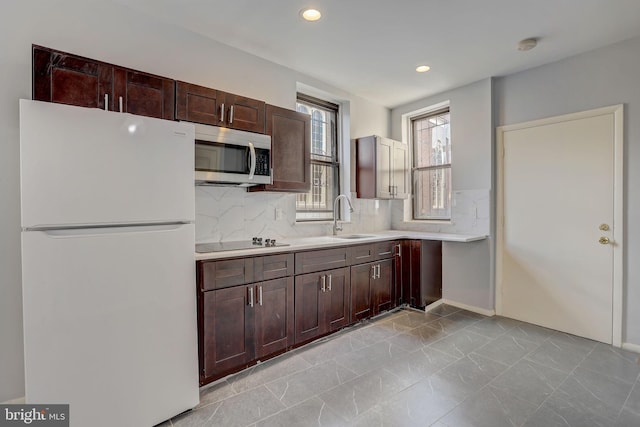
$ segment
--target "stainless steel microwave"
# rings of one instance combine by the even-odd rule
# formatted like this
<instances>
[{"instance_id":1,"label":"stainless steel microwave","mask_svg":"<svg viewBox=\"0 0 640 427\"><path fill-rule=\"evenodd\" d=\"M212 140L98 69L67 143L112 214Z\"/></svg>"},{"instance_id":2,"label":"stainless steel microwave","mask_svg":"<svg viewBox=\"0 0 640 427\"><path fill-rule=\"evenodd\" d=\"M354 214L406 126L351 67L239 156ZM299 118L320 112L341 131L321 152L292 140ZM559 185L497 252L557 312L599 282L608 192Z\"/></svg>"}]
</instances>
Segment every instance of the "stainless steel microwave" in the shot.
<instances>
[{"instance_id":1,"label":"stainless steel microwave","mask_svg":"<svg viewBox=\"0 0 640 427\"><path fill-rule=\"evenodd\" d=\"M271 136L219 127L195 124L195 185L218 185L249 186L272 183L271 154Z\"/></svg>"}]
</instances>

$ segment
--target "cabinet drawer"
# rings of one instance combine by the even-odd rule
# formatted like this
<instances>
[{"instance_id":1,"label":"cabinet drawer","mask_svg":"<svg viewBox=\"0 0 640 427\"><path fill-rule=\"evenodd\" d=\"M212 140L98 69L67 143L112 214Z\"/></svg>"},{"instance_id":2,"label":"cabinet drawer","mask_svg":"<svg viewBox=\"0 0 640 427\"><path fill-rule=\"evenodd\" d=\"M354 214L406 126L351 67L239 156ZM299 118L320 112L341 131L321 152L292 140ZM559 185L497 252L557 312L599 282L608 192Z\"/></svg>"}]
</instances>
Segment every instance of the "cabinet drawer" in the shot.
<instances>
[{"instance_id":1,"label":"cabinet drawer","mask_svg":"<svg viewBox=\"0 0 640 427\"><path fill-rule=\"evenodd\" d=\"M200 262L198 270L200 289L205 291L215 289L225 288L252 282L253 278L254 263L252 258L245 258L241 259L235 259L215 261L208 261Z\"/></svg>"},{"instance_id":2,"label":"cabinet drawer","mask_svg":"<svg viewBox=\"0 0 640 427\"><path fill-rule=\"evenodd\" d=\"M254 276L256 281L269 280L293 275L294 271L294 253L289 253L287 254L283 254L264 256L254 258Z\"/></svg>"},{"instance_id":3,"label":"cabinet drawer","mask_svg":"<svg viewBox=\"0 0 640 427\"><path fill-rule=\"evenodd\" d=\"M350 256L350 265L360 264L366 262L372 261L376 259L376 244L368 244L366 245L361 245L353 246L349 248Z\"/></svg>"},{"instance_id":4,"label":"cabinet drawer","mask_svg":"<svg viewBox=\"0 0 640 427\"><path fill-rule=\"evenodd\" d=\"M348 256L348 248L339 248L295 253L295 274L303 274L348 266L349 261Z\"/></svg>"},{"instance_id":5,"label":"cabinet drawer","mask_svg":"<svg viewBox=\"0 0 640 427\"><path fill-rule=\"evenodd\" d=\"M383 242L379 242L375 244L375 255L377 260L392 258L398 253L398 249L399 241L385 241Z\"/></svg>"}]
</instances>

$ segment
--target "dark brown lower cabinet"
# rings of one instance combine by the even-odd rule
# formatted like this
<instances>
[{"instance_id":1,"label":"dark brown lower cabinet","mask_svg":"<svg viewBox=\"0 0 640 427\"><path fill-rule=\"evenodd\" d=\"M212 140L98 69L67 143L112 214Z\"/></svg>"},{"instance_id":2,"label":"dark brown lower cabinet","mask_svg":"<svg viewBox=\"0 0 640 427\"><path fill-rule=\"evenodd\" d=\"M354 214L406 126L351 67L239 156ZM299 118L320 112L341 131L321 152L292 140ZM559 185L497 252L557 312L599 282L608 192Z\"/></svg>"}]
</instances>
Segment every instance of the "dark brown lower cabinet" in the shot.
<instances>
[{"instance_id":1,"label":"dark brown lower cabinet","mask_svg":"<svg viewBox=\"0 0 640 427\"><path fill-rule=\"evenodd\" d=\"M372 280L371 284L372 302L372 315L376 315L391 308L395 307L394 300L394 269L395 259L386 259L377 262L377 273L376 278Z\"/></svg>"},{"instance_id":2,"label":"dark brown lower cabinet","mask_svg":"<svg viewBox=\"0 0 640 427\"><path fill-rule=\"evenodd\" d=\"M373 316L390 309L395 306L394 293L395 258L391 258L351 267L351 320L353 322Z\"/></svg>"},{"instance_id":3,"label":"dark brown lower cabinet","mask_svg":"<svg viewBox=\"0 0 640 427\"><path fill-rule=\"evenodd\" d=\"M402 244L402 302L412 306L422 308L442 298L442 241L416 240L405 240Z\"/></svg>"},{"instance_id":4,"label":"dark brown lower cabinet","mask_svg":"<svg viewBox=\"0 0 640 427\"><path fill-rule=\"evenodd\" d=\"M253 336L255 312L249 305L249 290L253 286L237 286L232 288L220 289L203 293L203 363L201 377L205 378L222 376L229 372L250 362L254 358L255 349Z\"/></svg>"},{"instance_id":5,"label":"dark brown lower cabinet","mask_svg":"<svg viewBox=\"0 0 640 427\"><path fill-rule=\"evenodd\" d=\"M371 282L372 278L375 274L375 263L367 263L351 267L351 321L353 322L370 317L372 315L371 292Z\"/></svg>"},{"instance_id":6,"label":"dark brown lower cabinet","mask_svg":"<svg viewBox=\"0 0 640 427\"><path fill-rule=\"evenodd\" d=\"M258 359L284 351L293 344L294 321L293 316L293 277L286 277L253 284L238 286L201 293L203 318L201 327L202 331L201 357L202 361L201 384L205 384L225 375L239 370Z\"/></svg>"},{"instance_id":7,"label":"dark brown lower cabinet","mask_svg":"<svg viewBox=\"0 0 640 427\"><path fill-rule=\"evenodd\" d=\"M297 344L308 341L341 328L349 324L349 313L350 279L349 268L341 268L332 270L300 275L295 277L295 301L294 305L295 315L295 343Z\"/></svg>"},{"instance_id":8,"label":"dark brown lower cabinet","mask_svg":"<svg viewBox=\"0 0 640 427\"><path fill-rule=\"evenodd\" d=\"M255 310L255 342L256 358L262 358L285 350L294 344L294 304L294 280L292 276L259 283L256 286L257 290Z\"/></svg>"}]
</instances>

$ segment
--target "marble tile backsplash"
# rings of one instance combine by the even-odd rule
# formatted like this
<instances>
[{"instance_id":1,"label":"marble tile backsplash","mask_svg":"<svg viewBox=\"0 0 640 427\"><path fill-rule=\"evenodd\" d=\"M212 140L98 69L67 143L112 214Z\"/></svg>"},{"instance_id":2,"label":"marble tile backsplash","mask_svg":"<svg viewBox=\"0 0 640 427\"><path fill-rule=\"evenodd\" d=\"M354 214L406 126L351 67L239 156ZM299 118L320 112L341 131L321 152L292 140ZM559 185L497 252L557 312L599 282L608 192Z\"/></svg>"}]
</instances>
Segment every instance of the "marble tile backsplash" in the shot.
<instances>
[{"instance_id":1,"label":"marble tile backsplash","mask_svg":"<svg viewBox=\"0 0 640 427\"><path fill-rule=\"evenodd\" d=\"M491 189L474 189L472 190L455 190L452 195L452 216L451 221L433 221L429 222L423 221L412 221L411 205L410 200L393 201L391 209L391 228L401 230L466 234L490 234L490 221Z\"/></svg>"},{"instance_id":2,"label":"marble tile backsplash","mask_svg":"<svg viewBox=\"0 0 640 427\"><path fill-rule=\"evenodd\" d=\"M196 200L196 242L245 240L255 236L279 239L330 235L332 231L332 223L327 222L317 223L295 223L295 194L269 193L248 193L244 189L232 187L197 186L195 190ZM389 229L391 224L391 210L389 201L364 200L356 199L353 194L352 200L354 209L350 222L344 224L344 229L341 234L373 232ZM277 212L282 214L276 219Z\"/></svg>"}]
</instances>

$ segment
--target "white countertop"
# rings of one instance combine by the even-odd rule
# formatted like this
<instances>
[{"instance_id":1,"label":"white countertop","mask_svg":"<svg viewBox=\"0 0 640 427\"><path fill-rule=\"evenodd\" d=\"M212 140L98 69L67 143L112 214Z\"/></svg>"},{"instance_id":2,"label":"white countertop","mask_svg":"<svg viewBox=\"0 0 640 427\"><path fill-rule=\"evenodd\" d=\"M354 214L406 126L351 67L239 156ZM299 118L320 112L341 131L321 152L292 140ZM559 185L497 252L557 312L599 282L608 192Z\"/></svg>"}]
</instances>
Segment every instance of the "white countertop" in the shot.
<instances>
[{"instance_id":1,"label":"white countertop","mask_svg":"<svg viewBox=\"0 0 640 427\"><path fill-rule=\"evenodd\" d=\"M290 244L288 246L270 247L245 249L219 252L199 253L195 253L195 260L218 259L295 251L311 249L319 249L340 246L347 246L396 239L438 240L452 242L471 242L486 239L487 235L473 235L441 233L420 232L400 230L391 230L387 231L366 233L356 233L354 234L367 237L352 239L339 238L341 236L323 236L283 239L278 242ZM348 236L352 234L347 233L341 235Z\"/></svg>"}]
</instances>

